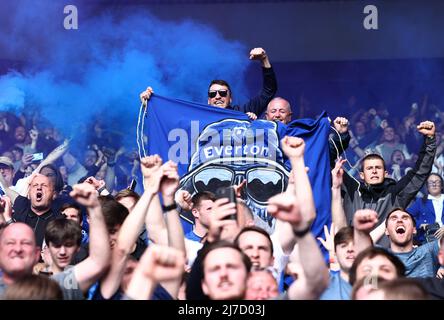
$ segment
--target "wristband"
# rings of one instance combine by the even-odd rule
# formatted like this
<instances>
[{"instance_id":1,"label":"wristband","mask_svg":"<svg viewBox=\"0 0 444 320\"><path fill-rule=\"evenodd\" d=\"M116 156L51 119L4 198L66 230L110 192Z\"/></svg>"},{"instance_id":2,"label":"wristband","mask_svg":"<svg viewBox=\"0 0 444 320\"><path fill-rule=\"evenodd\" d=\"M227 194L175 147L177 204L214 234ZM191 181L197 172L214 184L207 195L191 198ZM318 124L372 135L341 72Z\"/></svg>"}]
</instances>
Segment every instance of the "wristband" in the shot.
<instances>
[{"instance_id":1,"label":"wristband","mask_svg":"<svg viewBox=\"0 0 444 320\"><path fill-rule=\"evenodd\" d=\"M163 212L166 212L174 210L177 208L177 205L175 201L173 204L166 206L162 205L162 208Z\"/></svg>"},{"instance_id":2,"label":"wristband","mask_svg":"<svg viewBox=\"0 0 444 320\"><path fill-rule=\"evenodd\" d=\"M102 188L97 189L97 191L99 194L99 195L106 189L105 185L101 187Z\"/></svg>"},{"instance_id":3,"label":"wristband","mask_svg":"<svg viewBox=\"0 0 444 320\"><path fill-rule=\"evenodd\" d=\"M311 228L311 226L308 226L308 227L302 230L298 231L293 229L293 233L295 236L300 238L304 236L308 233L310 232Z\"/></svg>"}]
</instances>

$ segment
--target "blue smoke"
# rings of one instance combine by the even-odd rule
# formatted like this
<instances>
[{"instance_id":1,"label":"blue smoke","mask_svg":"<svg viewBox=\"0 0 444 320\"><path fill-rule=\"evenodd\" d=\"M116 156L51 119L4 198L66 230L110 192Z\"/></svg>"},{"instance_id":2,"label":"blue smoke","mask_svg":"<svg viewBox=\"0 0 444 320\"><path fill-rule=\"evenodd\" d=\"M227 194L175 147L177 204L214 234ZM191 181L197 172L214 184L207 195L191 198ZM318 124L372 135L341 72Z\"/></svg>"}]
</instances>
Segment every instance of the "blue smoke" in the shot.
<instances>
[{"instance_id":1,"label":"blue smoke","mask_svg":"<svg viewBox=\"0 0 444 320\"><path fill-rule=\"evenodd\" d=\"M8 110L18 113L31 107L41 109L41 114L66 136L71 136L78 140L83 139L80 128L91 121L98 114L113 130L121 133L125 144L135 145L135 133L140 102L138 96L148 85L161 95L205 103L207 86L212 79L219 78L226 79L233 88L235 100L241 102L246 99L246 88L243 82L245 72L248 66L248 48L237 42L225 40L222 35L210 27L187 20L177 22L161 21L144 8L115 11L93 8L84 1L75 1L79 15L79 30L67 30L63 29L63 7L67 4L59 1L20 1L1 2L0 19L1 28L0 39L0 59L19 61L20 66L0 76L0 111ZM112 119L119 119L112 123Z\"/></svg>"}]
</instances>

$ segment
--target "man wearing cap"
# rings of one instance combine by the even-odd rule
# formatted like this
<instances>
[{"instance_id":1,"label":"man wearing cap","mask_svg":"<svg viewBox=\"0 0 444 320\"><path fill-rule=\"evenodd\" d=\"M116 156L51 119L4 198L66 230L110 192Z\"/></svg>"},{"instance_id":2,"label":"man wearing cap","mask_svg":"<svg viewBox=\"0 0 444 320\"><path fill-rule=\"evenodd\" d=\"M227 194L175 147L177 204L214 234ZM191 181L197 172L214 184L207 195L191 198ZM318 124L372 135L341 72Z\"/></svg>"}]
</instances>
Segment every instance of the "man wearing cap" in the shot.
<instances>
[{"instance_id":1,"label":"man wearing cap","mask_svg":"<svg viewBox=\"0 0 444 320\"><path fill-rule=\"evenodd\" d=\"M268 58L268 56L263 48L255 48L250 51L250 60L261 60L263 78L263 86L259 95L251 99L245 104L240 106L238 105L232 106L232 92L228 83L223 80L212 80L208 89L208 105L228 109L240 111L246 113L253 121L265 110L268 104L275 94L277 90L277 83L275 74ZM140 94L141 101L145 103L150 97L153 92L153 88L149 87Z\"/></svg>"},{"instance_id":2,"label":"man wearing cap","mask_svg":"<svg viewBox=\"0 0 444 320\"><path fill-rule=\"evenodd\" d=\"M390 240L390 247L389 251L400 259L404 264L406 268L406 277L413 277L424 278L427 277L435 277L440 266L438 260L439 247L438 240L433 241L417 247L413 248L413 235L416 234L416 222L412 215L411 215L402 208L397 208L389 213L385 222L386 228L385 234L387 235Z\"/></svg>"},{"instance_id":3,"label":"man wearing cap","mask_svg":"<svg viewBox=\"0 0 444 320\"><path fill-rule=\"evenodd\" d=\"M353 220L353 216L356 211L360 209L371 209L377 211L379 224L384 222L389 212L398 207L405 208L414 198L425 182L431 171L436 150L435 125L432 121L425 121L420 123L417 127L418 132L424 135L424 142L420 151L418 159L413 169L408 172L402 179L397 182L393 179L387 178L388 174L385 167L385 160L378 154L369 154L362 159L360 176L364 183L358 181L345 173L342 180L343 171L340 167L341 165L336 166L334 175L340 176L340 185L343 201L344 211L347 223L351 225ZM389 245L387 238L383 238L381 244L385 246Z\"/></svg>"},{"instance_id":4,"label":"man wearing cap","mask_svg":"<svg viewBox=\"0 0 444 320\"><path fill-rule=\"evenodd\" d=\"M1 174L0 180L2 188L3 189L12 186L13 179L14 175L14 166L12 162L8 157L2 157L4 156L0 157L0 176Z\"/></svg>"}]
</instances>

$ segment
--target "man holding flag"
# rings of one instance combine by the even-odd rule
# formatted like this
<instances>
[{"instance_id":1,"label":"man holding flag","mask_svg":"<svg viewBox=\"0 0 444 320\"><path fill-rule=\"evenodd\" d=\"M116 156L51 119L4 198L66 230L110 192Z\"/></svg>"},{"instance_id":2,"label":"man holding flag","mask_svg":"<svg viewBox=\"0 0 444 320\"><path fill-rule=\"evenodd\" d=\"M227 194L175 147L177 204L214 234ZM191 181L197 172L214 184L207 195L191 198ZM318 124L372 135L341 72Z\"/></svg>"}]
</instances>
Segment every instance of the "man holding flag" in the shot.
<instances>
[{"instance_id":1,"label":"man holding flag","mask_svg":"<svg viewBox=\"0 0 444 320\"><path fill-rule=\"evenodd\" d=\"M232 92L228 83L224 80L212 80L208 89L208 105L221 108L240 111L246 113L250 119L255 120L265 109L274 96L277 90L277 83L275 74L268 58L268 56L263 48L255 48L250 51L250 60L261 60L263 78L263 86L259 95L251 99L245 105L236 105L232 106ZM149 87L140 94L140 100L146 104L153 92L153 88Z\"/></svg>"}]
</instances>

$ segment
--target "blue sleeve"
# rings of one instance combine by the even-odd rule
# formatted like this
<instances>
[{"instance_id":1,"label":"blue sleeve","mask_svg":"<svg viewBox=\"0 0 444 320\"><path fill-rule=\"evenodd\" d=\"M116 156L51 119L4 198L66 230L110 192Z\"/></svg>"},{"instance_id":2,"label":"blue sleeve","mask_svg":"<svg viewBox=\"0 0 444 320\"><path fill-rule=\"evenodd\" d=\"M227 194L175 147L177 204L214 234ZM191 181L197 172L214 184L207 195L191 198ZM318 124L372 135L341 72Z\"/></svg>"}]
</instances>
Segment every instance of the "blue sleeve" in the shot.
<instances>
[{"instance_id":1,"label":"blue sleeve","mask_svg":"<svg viewBox=\"0 0 444 320\"><path fill-rule=\"evenodd\" d=\"M421 203L422 199L417 199L405 210L409 213L415 218L417 224L416 227L418 228L420 224L419 218L421 213Z\"/></svg>"}]
</instances>

